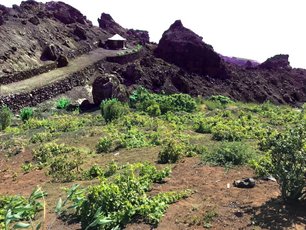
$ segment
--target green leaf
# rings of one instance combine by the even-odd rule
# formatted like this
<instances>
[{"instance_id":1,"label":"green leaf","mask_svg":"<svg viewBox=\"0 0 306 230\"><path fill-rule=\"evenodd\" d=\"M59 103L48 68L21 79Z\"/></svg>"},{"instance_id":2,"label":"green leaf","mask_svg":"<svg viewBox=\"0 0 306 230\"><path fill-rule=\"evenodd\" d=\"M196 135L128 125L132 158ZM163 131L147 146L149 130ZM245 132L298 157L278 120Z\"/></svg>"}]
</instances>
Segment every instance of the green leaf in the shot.
<instances>
[{"instance_id":1,"label":"green leaf","mask_svg":"<svg viewBox=\"0 0 306 230\"><path fill-rule=\"evenodd\" d=\"M36 226L35 230L37 230L41 229L41 223L40 223Z\"/></svg>"},{"instance_id":2,"label":"green leaf","mask_svg":"<svg viewBox=\"0 0 306 230\"><path fill-rule=\"evenodd\" d=\"M30 227L31 225L28 223L24 223L20 222L16 224L15 224L13 228L14 229L26 229Z\"/></svg>"},{"instance_id":3,"label":"green leaf","mask_svg":"<svg viewBox=\"0 0 306 230\"><path fill-rule=\"evenodd\" d=\"M55 213L60 214L62 209L62 205L63 203L61 198L59 198L59 199L56 206L55 211Z\"/></svg>"}]
</instances>

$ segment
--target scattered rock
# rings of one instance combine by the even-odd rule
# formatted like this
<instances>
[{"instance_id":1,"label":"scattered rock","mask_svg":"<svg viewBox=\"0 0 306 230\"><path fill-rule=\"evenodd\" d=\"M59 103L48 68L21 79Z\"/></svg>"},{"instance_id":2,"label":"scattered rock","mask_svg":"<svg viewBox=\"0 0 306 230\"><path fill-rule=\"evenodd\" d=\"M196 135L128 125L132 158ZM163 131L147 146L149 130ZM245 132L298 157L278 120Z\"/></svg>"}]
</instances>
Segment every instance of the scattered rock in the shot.
<instances>
[{"instance_id":1,"label":"scattered rock","mask_svg":"<svg viewBox=\"0 0 306 230\"><path fill-rule=\"evenodd\" d=\"M13 70L9 69L6 68L2 70L3 72L4 73L9 74L13 72L11 71Z\"/></svg>"},{"instance_id":2,"label":"scattered rock","mask_svg":"<svg viewBox=\"0 0 306 230\"><path fill-rule=\"evenodd\" d=\"M120 81L116 75L112 74L107 74L97 77L93 83L93 87L92 92L94 103L99 106L101 102L106 99L112 98L116 98L121 101L127 101L128 99L128 95L127 91L126 86L120 83Z\"/></svg>"},{"instance_id":3,"label":"scattered rock","mask_svg":"<svg viewBox=\"0 0 306 230\"><path fill-rule=\"evenodd\" d=\"M261 179L275 182L277 181L276 178L275 178L271 175L269 175L264 177Z\"/></svg>"},{"instance_id":4,"label":"scattered rock","mask_svg":"<svg viewBox=\"0 0 306 230\"><path fill-rule=\"evenodd\" d=\"M57 62L58 64L57 65L59 68L67 66L69 63L68 58L66 56L62 55L61 54L58 58Z\"/></svg>"},{"instance_id":5,"label":"scattered rock","mask_svg":"<svg viewBox=\"0 0 306 230\"><path fill-rule=\"evenodd\" d=\"M233 184L235 187L242 188L251 188L255 187L256 182L255 181L253 178L245 178L241 180L237 180L233 182Z\"/></svg>"},{"instance_id":6,"label":"scattered rock","mask_svg":"<svg viewBox=\"0 0 306 230\"><path fill-rule=\"evenodd\" d=\"M155 52L156 56L161 58L168 62L172 63L190 72L193 72L202 75L208 75L211 77L217 78L224 79L228 77L225 70L225 67L220 57L213 49L213 47L203 42L201 37L196 34L192 31L184 27L181 21L177 20L170 27L167 31L165 31L161 39Z\"/></svg>"},{"instance_id":7,"label":"scattered rock","mask_svg":"<svg viewBox=\"0 0 306 230\"><path fill-rule=\"evenodd\" d=\"M84 99L80 104L79 107L81 112L85 112L93 109L97 106L96 105L91 103L90 102L88 99Z\"/></svg>"},{"instance_id":8,"label":"scattered rock","mask_svg":"<svg viewBox=\"0 0 306 230\"><path fill-rule=\"evenodd\" d=\"M39 25L40 23L40 21L38 17L36 16L32 17L29 19L29 23L30 22L35 25Z\"/></svg>"}]
</instances>

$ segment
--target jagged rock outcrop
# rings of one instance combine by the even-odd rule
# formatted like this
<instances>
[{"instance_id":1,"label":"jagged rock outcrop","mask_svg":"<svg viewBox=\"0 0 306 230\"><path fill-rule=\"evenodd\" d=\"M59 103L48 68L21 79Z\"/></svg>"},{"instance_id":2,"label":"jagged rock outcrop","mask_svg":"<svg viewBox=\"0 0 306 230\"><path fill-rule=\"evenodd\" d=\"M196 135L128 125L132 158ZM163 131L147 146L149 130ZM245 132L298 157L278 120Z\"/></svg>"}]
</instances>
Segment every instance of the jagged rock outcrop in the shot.
<instances>
[{"instance_id":1,"label":"jagged rock outcrop","mask_svg":"<svg viewBox=\"0 0 306 230\"><path fill-rule=\"evenodd\" d=\"M127 34L129 39L138 41L141 45L144 45L150 42L150 39L148 31L143 30L139 30L129 29L128 31L127 29Z\"/></svg>"},{"instance_id":2,"label":"jagged rock outcrop","mask_svg":"<svg viewBox=\"0 0 306 230\"><path fill-rule=\"evenodd\" d=\"M202 75L208 75L211 77L223 79L228 78L225 68L222 61L220 57L213 49L213 47L203 42L201 37L196 34L192 31L184 27L181 21L177 20L170 27L167 31L165 31L161 39L155 52L156 56L161 58L170 63L172 63L190 72L196 73Z\"/></svg>"},{"instance_id":3,"label":"jagged rock outcrop","mask_svg":"<svg viewBox=\"0 0 306 230\"><path fill-rule=\"evenodd\" d=\"M47 11L50 11L54 17L55 18L61 22L67 25L67 24L78 23L82 24L86 24L87 21L86 16L85 16L78 10L69 5L62 2L48 2L47 4L46 2L46 7Z\"/></svg>"},{"instance_id":4,"label":"jagged rock outcrop","mask_svg":"<svg viewBox=\"0 0 306 230\"><path fill-rule=\"evenodd\" d=\"M280 55L276 55L270 58L269 58L259 66L260 68L269 69L274 69L272 70L278 69L289 70L293 67L290 66L289 58L289 55L279 54Z\"/></svg>"},{"instance_id":5,"label":"jagged rock outcrop","mask_svg":"<svg viewBox=\"0 0 306 230\"><path fill-rule=\"evenodd\" d=\"M126 88L123 84L122 85L117 75L112 74L104 74L106 75L101 75L94 80L92 87L92 92L94 103L99 106L101 102L106 99L112 98L116 98L121 101L126 101L128 100L128 96Z\"/></svg>"},{"instance_id":6,"label":"jagged rock outcrop","mask_svg":"<svg viewBox=\"0 0 306 230\"><path fill-rule=\"evenodd\" d=\"M149 43L149 35L148 31L142 30L126 29L124 28L116 22L115 21L110 15L106 13L102 13L100 18L98 19L99 27L104 30L105 30L114 35L114 34L118 34L128 39L128 42L134 42L139 43L143 45L147 43Z\"/></svg>"}]
</instances>

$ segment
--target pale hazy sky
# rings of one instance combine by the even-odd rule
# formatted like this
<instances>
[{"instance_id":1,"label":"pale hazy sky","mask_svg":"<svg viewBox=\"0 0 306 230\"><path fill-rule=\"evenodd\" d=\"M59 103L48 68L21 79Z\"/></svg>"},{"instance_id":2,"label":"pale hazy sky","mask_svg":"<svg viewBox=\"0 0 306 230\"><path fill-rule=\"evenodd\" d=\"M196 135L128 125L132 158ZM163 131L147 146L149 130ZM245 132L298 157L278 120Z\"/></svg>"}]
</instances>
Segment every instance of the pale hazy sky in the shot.
<instances>
[{"instance_id":1,"label":"pale hazy sky","mask_svg":"<svg viewBox=\"0 0 306 230\"><path fill-rule=\"evenodd\" d=\"M150 35L152 41L158 42L164 31L177 19L181 19L185 27L189 28L201 36L205 42L212 45L216 51L224 55L242 57L257 60L261 62L276 54L289 54L292 67L301 67L306 68L306 32L305 28L306 20L306 0L187 0L156 0L152 1L138 0L62 0L78 9L84 14L95 24L97 24L97 19L102 12L110 13L116 22L126 28L144 29L149 31ZM1 0L1 4L8 6L15 4L19 4L21 0ZM40 2L47 2L43 0Z\"/></svg>"}]
</instances>

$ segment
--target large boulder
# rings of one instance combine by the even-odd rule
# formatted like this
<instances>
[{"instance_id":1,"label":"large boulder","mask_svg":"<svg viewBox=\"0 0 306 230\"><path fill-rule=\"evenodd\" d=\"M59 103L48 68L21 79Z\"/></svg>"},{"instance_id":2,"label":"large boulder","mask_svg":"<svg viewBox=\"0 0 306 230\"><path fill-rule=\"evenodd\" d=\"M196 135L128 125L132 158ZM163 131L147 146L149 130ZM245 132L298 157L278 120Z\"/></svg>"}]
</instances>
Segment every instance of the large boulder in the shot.
<instances>
[{"instance_id":1,"label":"large boulder","mask_svg":"<svg viewBox=\"0 0 306 230\"><path fill-rule=\"evenodd\" d=\"M41 56L41 60L45 61L49 60L54 61L56 61L58 57L58 52L56 46L54 44L50 44L45 47Z\"/></svg>"},{"instance_id":2,"label":"large boulder","mask_svg":"<svg viewBox=\"0 0 306 230\"><path fill-rule=\"evenodd\" d=\"M186 71L196 73L202 75L208 75L211 77L220 78L222 79L227 78L225 67L220 57L213 49L213 47L203 42L201 37L196 34L192 31L184 27L181 21L177 20L174 24L171 25L169 29L165 31L161 39L155 52L156 56L161 58L170 63L172 63L186 70Z\"/></svg>"},{"instance_id":3,"label":"large boulder","mask_svg":"<svg viewBox=\"0 0 306 230\"><path fill-rule=\"evenodd\" d=\"M267 60L260 65L260 68L269 69L279 69L290 70L291 68L289 60L289 55L279 54L267 59Z\"/></svg>"},{"instance_id":4,"label":"large boulder","mask_svg":"<svg viewBox=\"0 0 306 230\"><path fill-rule=\"evenodd\" d=\"M58 58L57 63L57 67L59 67L59 68L67 66L69 63L69 62L68 58L64 55L60 55Z\"/></svg>"},{"instance_id":5,"label":"large boulder","mask_svg":"<svg viewBox=\"0 0 306 230\"><path fill-rule=\"evenodd\" d=\"M112 98L116 98L121 101L127 101L128 99L128 94L125 86L122 84L117 76L113 74L107 74L97 77L93 83L92 93L94 102L98 106L103 100Z\"/></svg>"}]
</instances>

